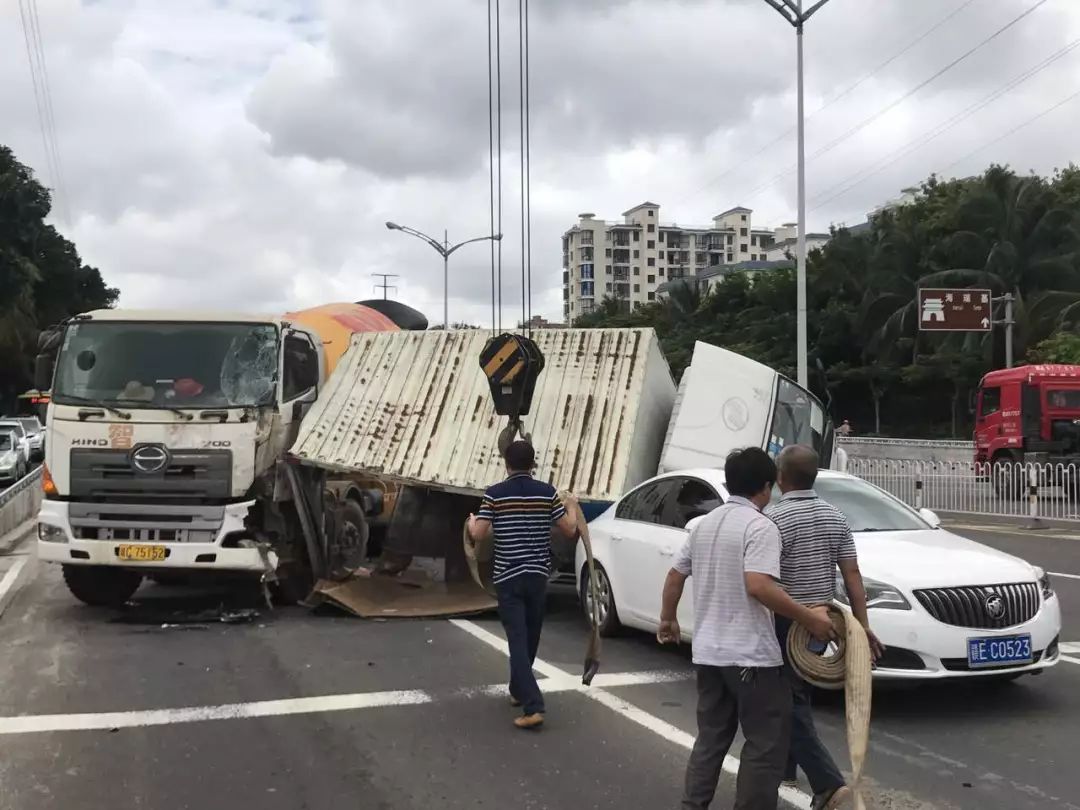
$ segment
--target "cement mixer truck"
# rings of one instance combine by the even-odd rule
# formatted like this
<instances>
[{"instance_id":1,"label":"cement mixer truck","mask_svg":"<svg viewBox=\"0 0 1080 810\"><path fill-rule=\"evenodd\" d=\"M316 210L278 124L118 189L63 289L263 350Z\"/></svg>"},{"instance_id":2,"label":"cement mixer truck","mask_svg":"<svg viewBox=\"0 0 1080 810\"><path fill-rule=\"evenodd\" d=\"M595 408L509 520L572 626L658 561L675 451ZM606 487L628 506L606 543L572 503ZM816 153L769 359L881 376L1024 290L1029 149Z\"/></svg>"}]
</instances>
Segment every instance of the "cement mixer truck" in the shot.
<instances>
[{"instance_id":1,"label":"cement mixer truck","mask_svg":"<svg viewBox=\"0 0 1080 810\"><path fill-rule=\"evenodd\" d=\"M422 315L395 302L388 315L364 304L334 304L275 317L222 313L104 310L79 315L41 335L36 386L53 392L47 415L48 440L42 476L45 495L39 518L38 558L63 565L64 580L74 596L92 606L118 606L128 601L145 577L204 571L238 571L264 575L283 602L301 600L310 590L315 575L354 566L366 556L370 527L392 511L392 493L380 482L360 476L331 476L287 463L287 453L306 414L355 333L427 328Z\"/></svg>"},{"instance_id":2,"label":"cement mixer truck","mask_svg":"<svg viewBox=\"0 0 1080 810\"><path fill-rule=\"evenodd\" d=\"M661 469L718 464L731 448L757 444L774 453L791 441L812 444L827 464L832 457L832 428L821 402L770 368L720 348L698 343L679 394L652 329L546 329L521 342L477 330L427 331L423 316L395 302L330 305L274 317L223 313L105 310L80 315L41 335L36 387L50 392L38 533L38 559L60 564L71 594L89 605L120 606L130 599L142 581L198 572L244 572L264 579L284 603L325 596L365 616L386 600L385 588L411 569L448 585L437 609L431 589L392 597L395 616L416 593L421 611L461 612L464 597L452 587L466 569L459 528L487 485L505 473L500 448L507 431L529 430L538 449L538 477L576 493L584 505L608 503ZM387 527L376 576L344 584L369 556L372 525ZM507 411L499 406L532 385L531 408ZM525 373L532 351L544 372L538 379Z\"/></svg>"}]
</instances>

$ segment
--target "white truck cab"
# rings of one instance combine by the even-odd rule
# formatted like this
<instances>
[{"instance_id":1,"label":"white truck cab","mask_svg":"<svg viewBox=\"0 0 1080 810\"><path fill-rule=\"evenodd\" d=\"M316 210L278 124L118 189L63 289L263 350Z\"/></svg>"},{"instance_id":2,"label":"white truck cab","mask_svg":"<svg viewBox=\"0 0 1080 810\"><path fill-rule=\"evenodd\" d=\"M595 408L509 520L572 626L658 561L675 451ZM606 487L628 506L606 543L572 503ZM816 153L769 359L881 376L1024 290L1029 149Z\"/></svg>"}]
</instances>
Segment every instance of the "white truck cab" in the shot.
<instances>
[{"instance_id":1,"label":"white truck cab","mask_svg":"<svg viewBox=\"0 0 1080 810\"><path fill-rule=\"evenodd\" d=\"M68 586L81 600L94 604L121 604L134 592L144 574L156 568L272 572L287 552L267 513L268 505L283 500L276 465L295 437L300 419L318 394L323 369L322 342L312 331L278 317L220 313L101 310L74 317L41 342L45 352L39 360L38 388L52 379L44 476L45 496L39 518L38 558L63 565Z\"/></svg>"}]
</instances>

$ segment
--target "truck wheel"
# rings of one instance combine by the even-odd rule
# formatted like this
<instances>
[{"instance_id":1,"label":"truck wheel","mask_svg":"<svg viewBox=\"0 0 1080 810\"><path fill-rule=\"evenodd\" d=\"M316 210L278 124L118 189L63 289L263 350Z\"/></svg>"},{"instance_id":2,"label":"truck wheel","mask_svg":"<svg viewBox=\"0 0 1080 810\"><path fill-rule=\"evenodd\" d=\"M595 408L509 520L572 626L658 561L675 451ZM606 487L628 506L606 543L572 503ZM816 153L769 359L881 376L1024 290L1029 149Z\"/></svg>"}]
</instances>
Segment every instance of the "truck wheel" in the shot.
<instances>
[{"instance_id":1,"label":"truck wheel","mask_svg":"<svg viewBox=\"0 0 1080 810\"><path fill-rule=\"evenodd\" d=\"M356 501L348 500L342 507L339 518L340 524L340 535L337 559L339 566L352 570L362 565L367 558L367 549L370 536L370 529L361 506Z\"/></svg>"},{"instance_id":2,"label":"truck wheel","mask_svg":"<svg viewBox=\"0 0 1080 810\"><path fill-rule=\"evenodd\" d=\"M133 595L141 584L143 576L139 573L120 568L88 566L64 565L62 571L64 580L70 592L78 599L88 605L98 607L122 607Z\"/></svg>"},{"instance_id":3,"label":"truck wheel","mask_svg":"<svg viewBox=\"0 0 1080 810\"><path fill-rule=\"evenodd\" d=\"M991 471L992 484L995 492L1001 497L1007 500L1018 500L1022 498L1026 488L1026 483L1023 479L1021 466L1010 456L999 456L993 460Z\"/></svg>"}]
</instances>

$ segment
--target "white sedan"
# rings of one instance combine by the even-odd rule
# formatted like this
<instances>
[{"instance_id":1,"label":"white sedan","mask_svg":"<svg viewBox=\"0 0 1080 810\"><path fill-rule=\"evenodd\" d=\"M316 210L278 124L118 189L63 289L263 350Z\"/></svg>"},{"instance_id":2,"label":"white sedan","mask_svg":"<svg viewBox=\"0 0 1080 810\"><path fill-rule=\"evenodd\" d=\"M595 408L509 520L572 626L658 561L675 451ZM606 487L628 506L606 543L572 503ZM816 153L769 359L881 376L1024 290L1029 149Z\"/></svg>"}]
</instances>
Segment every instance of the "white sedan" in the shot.
<instances>
[{"instance_id":1,"label":"white sedan","mask_svg":"<svg viewBox=\"0 0 1080 810\"><path fill-rule=\"evenodd\" d=\"M926 679L987 676L1010 677L1051 667L1059 661L1060 605L1045 572L1020 559L948 532L930 510L916 511L868 482L845 474L821 470L814 490L845 514L853 530L867 594L871 626L888 650L875 669L875 678ZM610 635L624 626L655 632L658 627L662 585L674 555L687 538L686 524L722 504L727 497L722 470L704 469L667 473L639 485L589 524L599 580L601 632ZM686 641L691 641L693 577L689 578L677 617ZM591 608L583 548L579 542L576 559L578 592L590 618ZM838 603L844 606L845 598L838 572Z\"/></svg>"}]
</instances>

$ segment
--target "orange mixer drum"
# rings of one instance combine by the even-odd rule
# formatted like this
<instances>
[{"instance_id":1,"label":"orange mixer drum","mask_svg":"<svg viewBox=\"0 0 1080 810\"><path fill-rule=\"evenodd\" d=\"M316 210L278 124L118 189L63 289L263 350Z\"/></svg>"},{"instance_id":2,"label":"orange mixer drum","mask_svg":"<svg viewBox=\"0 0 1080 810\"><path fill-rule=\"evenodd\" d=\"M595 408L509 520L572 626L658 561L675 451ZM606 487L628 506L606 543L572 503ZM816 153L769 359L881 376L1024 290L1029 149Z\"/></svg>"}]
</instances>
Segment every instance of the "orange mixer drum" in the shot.
<instances>
[{"instance_id":1,"label":"orange mixer drum","mask_svg":"<svg viewBox=\"0 0 1080 810\"><path fill-rule=\"evenodd\" d=\"M313 329L322 339L327 368L326 375L330 374L348 347L352 334L359 332L399 331L399 327L388 317L369 307L352 303L332 303L285 314L285 318Z\"/></svg>"}]
</instances>

